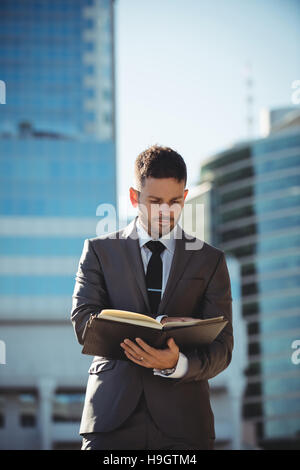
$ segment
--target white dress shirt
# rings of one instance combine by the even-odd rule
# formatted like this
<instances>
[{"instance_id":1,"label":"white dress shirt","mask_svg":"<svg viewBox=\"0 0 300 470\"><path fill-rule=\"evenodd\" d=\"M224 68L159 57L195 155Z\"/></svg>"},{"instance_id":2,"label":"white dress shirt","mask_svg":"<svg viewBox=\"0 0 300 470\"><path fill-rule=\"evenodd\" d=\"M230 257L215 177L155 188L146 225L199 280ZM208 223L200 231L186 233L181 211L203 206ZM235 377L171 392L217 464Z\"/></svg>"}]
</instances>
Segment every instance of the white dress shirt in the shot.
<instances>
[{"instance_id":1,"label":"white dress shirt","mask_svg":"<svg viewBox=\"0 0 300 470\"><path fill-rule=\"evenodd\" d=\"M175 249L175 235L177 228L177 223L170 232L155 240L164 244L166 248L161 254L162 263L163 267L162 272L162 288L161 297L162 297L166 286L170 270ZM148 241L153 239L143 227L140 222L139 217L137 217L136 226L139 239L139 243L141 250L141 255L144 267L145 273L146 274L148 263L152 254L151 250L145 245ZM154 375L159 375L168 378L180 378L187 372L188 366L188 359L183 353L179 352L179 357L175 371L169 375L160 374L160 369L153 369ZM168 315L159 315L155 319L160 322L163 317Z\"/></svg>"}]
</instances>

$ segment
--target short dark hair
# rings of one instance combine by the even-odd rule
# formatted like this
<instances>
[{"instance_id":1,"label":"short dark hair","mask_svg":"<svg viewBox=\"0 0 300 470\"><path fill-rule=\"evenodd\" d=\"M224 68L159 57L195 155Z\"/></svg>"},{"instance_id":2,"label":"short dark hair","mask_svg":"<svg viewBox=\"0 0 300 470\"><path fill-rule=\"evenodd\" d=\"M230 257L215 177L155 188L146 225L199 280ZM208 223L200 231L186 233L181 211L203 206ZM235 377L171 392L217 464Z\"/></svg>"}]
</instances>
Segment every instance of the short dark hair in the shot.
<instances>
[{"instance_id":1,"label":"short dark hair","mask_svg":"<svg viewBox=\"0 0 300 470\"><path fill-rule=\"evenodd\" d=\"M136 183L138 186L138 191L144 184L145 179L149 177L158 178L176 178L179 182L184 180L185 185L187 180L187 171L185 162L181 155L180 155L175 151L168 147L156 145L153 145L139 154L135 161L135 175Z\"/></svg>"}]
</instances>

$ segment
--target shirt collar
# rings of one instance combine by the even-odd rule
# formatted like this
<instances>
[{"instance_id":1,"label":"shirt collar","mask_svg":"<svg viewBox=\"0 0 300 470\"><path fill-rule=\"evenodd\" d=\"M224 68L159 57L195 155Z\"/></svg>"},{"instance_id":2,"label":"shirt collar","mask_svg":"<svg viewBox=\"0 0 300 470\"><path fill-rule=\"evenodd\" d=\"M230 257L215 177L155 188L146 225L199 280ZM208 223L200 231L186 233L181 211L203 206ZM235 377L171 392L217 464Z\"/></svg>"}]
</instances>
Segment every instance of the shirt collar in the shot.
<instances>
[{"instance_id":1,"label":"shirt collar","mask_svg":"<svg viewBox=\"0 0 300 470\"><path fill-rule=\"evenodd\" d=\"M170 251L172 253L174 253L175 249L175 236L177 229L177 225L179 224L176 224L172 230L158 239L155 239L157 241L159 241L165 245L166 249ZM138 234L140 247L141 247L150 240L154 240L148 233L143 227L140 222L139 218L137 215L136 225L136 229Z\"/></svg>"}]
</instances>

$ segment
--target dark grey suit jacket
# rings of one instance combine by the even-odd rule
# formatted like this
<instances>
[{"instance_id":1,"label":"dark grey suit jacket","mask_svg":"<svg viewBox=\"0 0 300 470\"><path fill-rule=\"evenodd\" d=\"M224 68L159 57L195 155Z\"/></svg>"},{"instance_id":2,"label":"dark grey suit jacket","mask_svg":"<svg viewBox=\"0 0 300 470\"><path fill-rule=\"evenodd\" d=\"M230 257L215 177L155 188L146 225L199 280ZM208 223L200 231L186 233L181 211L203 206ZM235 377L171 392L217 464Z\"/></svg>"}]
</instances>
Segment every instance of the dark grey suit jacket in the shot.
<instances>
[{"instance_id":1,"label":"dark grey suit jacket","mask_svg":"<svg viewBox=\"0 0 300 470\"><path fill-rule=\"evenodd\" d=\"M213 412L210 405L208 380L223 371L230 364L233 346L231 285L224 252L217 248L187 234L180 228L181 238L177 238L169 278L157 314L166 314L170 316L189 316L203 318L220 315L224 315L228 319L228 324L211 345L199 347L189 351L182 351L188 358L188 372L181 378L176 379L155 376L152 369L148 369L128 361L116 360L95 356L90 367L80 433L110 431L119 427L134 410L143 391L152 417L163 432L175 437L184 438L196 446L215 437ZM150 307L147 294L144 269L135 225L136 217L127 227L112 234L85 240L83 251L79 263L74 291L71 318L79 344L83 344L82 335L86 323L92 313L100 312L104 308L127 310L150 315Z\"/></svg>"}]
</instances>

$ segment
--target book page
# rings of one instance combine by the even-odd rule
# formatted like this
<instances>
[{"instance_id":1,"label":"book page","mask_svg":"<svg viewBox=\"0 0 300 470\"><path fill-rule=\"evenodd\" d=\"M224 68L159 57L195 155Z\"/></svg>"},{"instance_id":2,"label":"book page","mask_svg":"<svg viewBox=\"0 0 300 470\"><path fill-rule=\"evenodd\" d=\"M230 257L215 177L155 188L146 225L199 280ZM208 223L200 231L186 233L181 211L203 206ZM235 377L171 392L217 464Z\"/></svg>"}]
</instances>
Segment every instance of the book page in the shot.
<instances>
[{"instance_id":1,"label":"book page","mask_svg":"<svg viewBox=\"0 0 300 470\"><path fill-rule=\"evenodd\" d=\"M223 321L224 317L220 316L212 318L202 319L198 319L187 321L176 321L168 322L163 325L151 317L146 315L128 311L123 310L111 309L103 309L98 316L100 318L143 326L159 329L167 329L175 327L184 327L196 325L201 324L213 323Z\"/></svg>"},{"instance_id":2,"label":"book page","mask_svg":"<svg viewBox=\"0 0 300 470\"><path fill-rule=\"evenodd\" d=\"M217 317L205 319L198 319L187 321L176 321L168 322L163 325L163 329L168 329L168 328L180 326L180 327L197 325L200 324L205 324L210 323L208 324L217 323L223 321L224 317L223 316L219 316Z\"/></svg>"},{"instance_id":3,"label":"book page","mask_svg":"<svg viewBox=\"0 0 300 470\"><path fill-rule=\"evenodd\" d=\"M157 329L162 330L162 325L157 322L151 322L140 320L139 321L131 319L121 317L106 315L99 315L98 318L101 318L118 322L129 324L133 324L137 326L143 326L149 328Z\"/></svg>"},{"instance_id":4,"label":"book page","mask_svg":"<svg viewBox=\"0 0 300 470\"><path fill-rule=\"evenodd\" d=\"M106 318L112 320L118 321L122 321L135 324L140 325L155 327L161 329L162 325L153 318L146 315L133 312L121 310L107 309L103 309L98 317Z\"/></svg>"}]
</instances>

